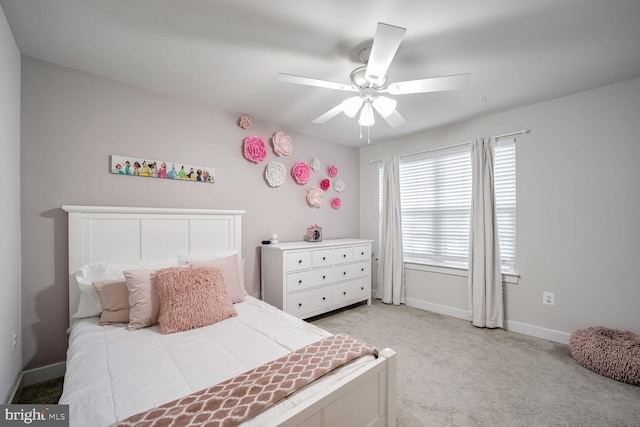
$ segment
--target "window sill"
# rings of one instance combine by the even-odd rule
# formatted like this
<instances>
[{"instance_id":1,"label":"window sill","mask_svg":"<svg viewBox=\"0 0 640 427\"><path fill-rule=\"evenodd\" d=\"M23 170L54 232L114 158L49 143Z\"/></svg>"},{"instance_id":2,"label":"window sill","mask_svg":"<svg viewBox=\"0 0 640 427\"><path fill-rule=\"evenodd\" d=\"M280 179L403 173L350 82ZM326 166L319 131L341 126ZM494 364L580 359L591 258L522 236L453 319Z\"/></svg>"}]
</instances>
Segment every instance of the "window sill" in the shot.
<instances>
[{"instance_id":1,"label":"window sill","mask_svg":"<svg viewBox=\"0 0 640 427\"><path fill-rule=\"evenodd\" d=\"M440 274L452 275L453 276L468 277L468 271L466 268L446 267L437 266L422 264L411 262L405 262L405 268L411 270L422 271ZM518 272L510 272L508 273L502 273L504 283L513 284L518 284L520 276Z\"/></svg>"}]
</instances>

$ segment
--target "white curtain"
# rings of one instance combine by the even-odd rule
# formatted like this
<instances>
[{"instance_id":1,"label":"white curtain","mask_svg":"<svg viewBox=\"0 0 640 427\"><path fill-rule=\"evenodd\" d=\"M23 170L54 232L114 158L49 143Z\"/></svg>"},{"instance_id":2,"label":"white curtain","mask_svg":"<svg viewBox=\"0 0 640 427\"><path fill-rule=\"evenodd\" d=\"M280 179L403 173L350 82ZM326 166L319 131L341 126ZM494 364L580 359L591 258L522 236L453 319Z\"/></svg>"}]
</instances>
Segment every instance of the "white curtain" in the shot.
<instances>
[{"instance_id":1,"label":"white curtain","mask_svg":"<svg viewBox=\"0 0 640 427\"><path fill-rule=\"evenodd\" d=\"M379 255L377 298L388 304L398 305L406 302L406 293L404 281L400 199L399 168L399 157L394 157L385 160L384 164L383 187L383 212L380 257Z\"/></svg>"},{"instance_id":2,"label":"white curtain","mask_svg":"<svg viewBox=\"0 0 640 427\"><path fill-rule=\"evenodd\" d=\"M491 139L485 140L481 138L473 141L471 150L472 172L472 206L470 228L469 267L469 294L473 325L478 327L503 328L504 315L503 310L503 299L500 255L495 201L494 182L494 144Z\"/></svg>"}]
</instances>

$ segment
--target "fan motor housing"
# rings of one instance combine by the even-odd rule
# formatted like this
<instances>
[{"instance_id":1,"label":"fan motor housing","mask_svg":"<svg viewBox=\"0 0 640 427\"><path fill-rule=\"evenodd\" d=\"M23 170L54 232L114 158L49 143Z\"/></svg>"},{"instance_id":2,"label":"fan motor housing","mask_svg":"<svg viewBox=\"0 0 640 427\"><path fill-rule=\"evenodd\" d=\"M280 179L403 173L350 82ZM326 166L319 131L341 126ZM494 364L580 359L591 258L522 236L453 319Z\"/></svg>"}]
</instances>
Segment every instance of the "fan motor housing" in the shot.
<instances>
[{"instance_id":1,"label":"fan motor housing","mask_svg":"<svg viewBox=\"0 0 640 427\"><path fill-rule=\"evenodd\" d=\"M381 88L386 84L388 76L387 73L377 84L369 81L366 77L366 70L367 66L364 65L357 68L351 72L350 77L351 82L354 88L358 89L362 92L365 88L372 88L377 89Z\"/></svg>"}]
</instances>

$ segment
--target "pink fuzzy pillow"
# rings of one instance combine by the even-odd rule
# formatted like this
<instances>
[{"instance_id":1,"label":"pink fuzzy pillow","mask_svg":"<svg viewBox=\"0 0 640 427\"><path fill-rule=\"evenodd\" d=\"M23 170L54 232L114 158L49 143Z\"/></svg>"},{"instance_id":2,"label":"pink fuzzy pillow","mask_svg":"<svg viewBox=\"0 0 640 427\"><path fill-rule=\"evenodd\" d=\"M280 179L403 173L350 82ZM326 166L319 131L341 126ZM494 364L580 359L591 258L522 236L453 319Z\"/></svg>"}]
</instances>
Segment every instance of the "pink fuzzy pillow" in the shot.
<instances>
[{"instance_id":1,"label":"pink fuzzy pillow","mask_svg":"<svg viewBox=\"0 0 640 427\"><path fill-rule=\"evenodd\" d=\"M162 333L167 334L201 327L215 323L238 315L227 291L222 272L216 268L177 268L159 269L155 277L155 290L160 302L159 324Z\"/></svg>"}]
</instances>

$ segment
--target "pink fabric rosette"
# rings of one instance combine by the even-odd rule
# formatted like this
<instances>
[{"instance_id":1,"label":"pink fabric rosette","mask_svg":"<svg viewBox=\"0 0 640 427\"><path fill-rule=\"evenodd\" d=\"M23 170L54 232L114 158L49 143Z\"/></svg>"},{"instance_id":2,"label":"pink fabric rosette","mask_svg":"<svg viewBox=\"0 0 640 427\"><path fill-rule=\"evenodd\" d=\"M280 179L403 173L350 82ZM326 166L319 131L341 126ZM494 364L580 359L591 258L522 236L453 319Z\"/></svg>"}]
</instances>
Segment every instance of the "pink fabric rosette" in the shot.
<instances>
[{"instance_id":1,"label":"pink fabric rosette","mask_svg":"<svg viewBox=\"0 0 640 427\"><path fill-rule=\"evenodd\" d=\"M244 153L245 158L251 162L258 163L264 160L267 154L265 144L263 139L259 137L251 136L244 139L243 143Z\"/></svg>"},{"instance_id":2,"label":"pink fabric rosette","mask_svg":"<svg viewBox=\"0 0 640 427\"><path fill-rule=\"evenodd\" d=\"M292 167L291 172L292 176L296 183L303 185L309 181L310 173L311 173L310 168L306 163L302 162L298 162Z\"/></svg>"},{"instance_id":3,"label":"pink fabric rosette","mask_svg":"<svg viewBox=\"0 0 640 427\"><path fill-rule=\"evenodd\" d=\"M279 131L280 132L276 132L272 138L272 142L274 151L278 156L287 156L291 155L293 150L291 137Z\"/></svg>"},{"instance_id":4,"label":"pink fabric rosette","mask_svg":"<svg viewBox=\"0 0 640 427\"><path fill-rule=\"evenodd\" d=\"M336 166L334 165L330 165L328 168L328 176L332 178L336 177L338 172L338 170Z\"/></svg>"},{"instance_id":5,"label":"pink fabric rosette","mask_svg":"<svg viewBox=\"0 0 640 427\"><path fill-rule=\"evenodd\" d=\"M247 116L241 116L239 120L239 126L243 129L248 129L252 127L252 121L251 117Z\"/></svg>"},{"instance_id":6,"label":"pink fabric rosette","mask_svg":"<svg viewBox=\"0 0 640 427\"><path fill-rule=\"evenodd\" d=\"M306 199L308 204L314 207L319 207L322 203L322 198L323 190L314 186L307 191Z\"/></svg>"},{"instance_id":7,"label":"pink fabric rosette","mask_svg":"<svg viewBox=\"0 0 640 427\"><path fill-rule=\"evenodd\" d=\"M323 179L320 184L320 187L323 191L327 191L328 190L330 186L330 182L329 179Z\"/></svg>"},{"instance_id":8,"label":"pink fabric rosette","mask_svg":"<svg viewBox=\"0 0 640 427\"><path fill-rule=\"evenodd\" d=\"M331 207L334 209L339 209L341 206L341 199L337 197L335 197L331 199Z\"/></svg>"}]
</instances>

